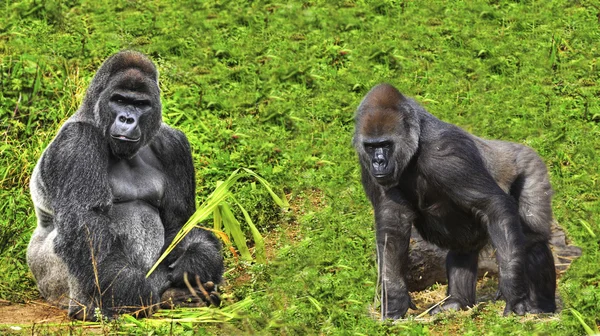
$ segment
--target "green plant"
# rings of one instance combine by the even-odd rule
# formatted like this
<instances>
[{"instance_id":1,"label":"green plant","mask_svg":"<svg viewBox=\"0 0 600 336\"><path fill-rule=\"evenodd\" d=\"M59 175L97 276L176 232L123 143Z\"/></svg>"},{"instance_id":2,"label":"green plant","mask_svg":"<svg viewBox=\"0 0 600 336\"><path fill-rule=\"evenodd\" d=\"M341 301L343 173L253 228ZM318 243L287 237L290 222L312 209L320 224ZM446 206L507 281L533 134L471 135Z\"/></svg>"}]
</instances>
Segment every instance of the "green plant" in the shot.
<instances>
[{"instance_id":1,"label":"green plant","mask_svg":"<svg viewBox=\"0 0 600 336\"><path fill-rule=\"evenodd\" d=\"M576 310L572 308L568 310L574 315L581 325L585 331L587 335L599 335L600 331L596 325L594 323L591 327L586 323L584 318L583 315Z\"/></svg>"},{"instance_id":2,"label":"green plant","mask_svg":"<svg viewBox=\"0 0 600 336\"><path fill-rule=\"evenodd\" d=\"M243 259L248 260L252 260L246 241L239 222L235 217L227 201L228 199L234 202L242 212L246 222L250 228L255 245L256 258L259 263L266 263L266 255L264 242L262 237L245 208L236 200L231 191L232 186L241 178L247 176L253 177L261 183L267 190L276 204L283 208L288 207L287 200L276 195L267 181L251 170L246 168L236 169L225 181L218 181L216 189L209 195L205 201L196 211L184 225L164 252L148 272L148 277L154 270L185 236L200 223L207 219L212 215L214 219L214 227L211 231L217 233L217 236L222 238L227 245L231 245L228 236L231 236ZM224 227L225 233L221 232Z\"/></svg>"}]
</instances>

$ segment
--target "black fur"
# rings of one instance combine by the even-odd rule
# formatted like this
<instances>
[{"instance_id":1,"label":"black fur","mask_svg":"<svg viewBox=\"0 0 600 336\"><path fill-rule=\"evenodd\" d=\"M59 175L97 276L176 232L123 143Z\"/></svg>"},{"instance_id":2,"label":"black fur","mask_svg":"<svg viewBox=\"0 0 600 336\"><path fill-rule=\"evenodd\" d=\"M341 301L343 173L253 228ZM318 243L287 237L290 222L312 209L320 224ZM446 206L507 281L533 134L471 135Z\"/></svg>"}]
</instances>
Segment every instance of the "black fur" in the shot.
<instances>
[{"instance_id":1,"label":"black fur","mask_svg":"<svg viewBox=\"0 0 600 336\"><path fill-rule=\"evenodd\" d=\"M478 256L480 249L489 242L496 248L500 275L500 292L506 301L505 315L513 312L520 315L525 313L554 312L556 280L554 262L548 244L552 219L551 202L552 193L545 164L532 149L518 144L478 138L453 125L440 121L412 100L405 97L391 85L382 84L372 89L363 100L356 113L356 127L353 143L358 154L362 172L362 183L375 211L378 263L382 292L382 318L402 318L412 304L406 285L405 274L407 269L410 232L413 224L425 240L450 250L447 259L448 293L451 297L441 306L433 310L433 314L448 309L462 309L474 306Z\"/></svg>"},{"instance_id":2,"label":"black fur","mask_svg":"<svg viewBox=\"0 0 600 336\"><path fill-rule=\"evenodd\" d=\"M112 56L101 66L88 89L81 107L63 126L38 161L31 180L31 192L39 222L28 247L28 263L37 281L41 294L52 303L69 307L69 315L81 319L94 319L94 309L99 308L105 317L141 309L146 314L151 313L151 306L157 304L165 290L173 286L183 286L183 273L188 272L192 280L197 274L203 282L221 283L223 267L220 242L210 233L199 229L192 231L178 247L148 279L145 274L195 210L195 179L190 147L185 135L162 122L158 74L153 62L137 52L125 51Z\"/></svg>"}]
</instances>

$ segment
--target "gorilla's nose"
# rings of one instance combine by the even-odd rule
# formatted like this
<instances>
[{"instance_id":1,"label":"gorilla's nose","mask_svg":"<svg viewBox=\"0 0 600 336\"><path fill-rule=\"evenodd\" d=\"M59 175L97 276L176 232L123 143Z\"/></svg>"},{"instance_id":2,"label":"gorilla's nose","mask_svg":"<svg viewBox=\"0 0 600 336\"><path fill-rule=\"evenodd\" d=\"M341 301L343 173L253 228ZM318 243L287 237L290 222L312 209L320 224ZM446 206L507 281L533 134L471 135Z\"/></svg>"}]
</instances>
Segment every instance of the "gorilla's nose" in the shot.
<instances>
[{"instance_id":1,"label":"gorilla's nose","mask_svg":"<svg viewBox=\"0 0 600 336\"><path fill-rule=\"evenodd\" d=\"M138 120L135 115L124 113L119 113L116 117L110 129L110 133L113 138L126 141L139 141L141 134L141 132L138 126Z\"/></svg>"},{"instance_id":2,"label":"gorilla's nose","mask_svg":"<svg viewBox=\"0 0 600 336\"><path fill-rule=\"evenodd\" d=\"M136 124L137 122L136 118L135 118L132 116L124 114L121 114L117 116L117 123L121 124L130 125Z\"/></svg>"},{"instance_id":3,"label":"gorilla's nose","mask_svg":"<svg viewBox=\"0 0 600 336\"><path fill-rule=\"evenodd\" d=\"M375 165L379 166L383 166L387 163L386 162L385 156L384 156L380 154L376 154L373 158L372 163Z\"/></svg>"}]
</instances>

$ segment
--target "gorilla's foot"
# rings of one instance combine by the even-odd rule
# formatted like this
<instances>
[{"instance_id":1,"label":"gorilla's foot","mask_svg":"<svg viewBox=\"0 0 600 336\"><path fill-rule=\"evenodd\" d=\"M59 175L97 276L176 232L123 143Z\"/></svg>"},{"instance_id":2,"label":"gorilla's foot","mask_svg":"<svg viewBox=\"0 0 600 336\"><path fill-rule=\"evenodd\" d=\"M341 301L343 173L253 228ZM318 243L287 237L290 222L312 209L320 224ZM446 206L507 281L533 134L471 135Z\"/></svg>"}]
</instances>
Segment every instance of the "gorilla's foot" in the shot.
<instances>
[{"instance_id":1,"label":"gorilla's foot","mask_svg":"<svg viewBox=\"0 0 600 336\"><path fill-rule=\"evenodd\" d=\"M106 320L112 320L116 318L121 314L127 313L135 318L146 318L151 316L157 309L156 305L144 306L130 306L116 307L101 309L97 308L94 304L89 307L81 306L74 307L73 305L69 309L69 315L72 319L83 321L96 322L101 319Z\"/></svg>"},{"instance_id":2,"label":"gorilla's foot","mask_svg":"<svg viewBox=\"0 0 600 336\"><path fill-rule=\"evenodd\" d=\"M523 316L526 312L527 314L527 309L526 304L524 300L519 300L518 302L512 303L507 302L506 305L503 315L506 316L511 315L509 314L514 313L519 316Z\"/></svg>"},{"instance_id":3,"label":"gorilla's foot","mask_svg":"<svg viewBox=\"0 0 600 336\"><path fill-rule=\"evenodd\" d=\"M97 321L97 317L94 310L83 307L77 311L73 311L69 313L70 317L76 320L85 321L95 322Z\"/></svg>"}]
</instances>

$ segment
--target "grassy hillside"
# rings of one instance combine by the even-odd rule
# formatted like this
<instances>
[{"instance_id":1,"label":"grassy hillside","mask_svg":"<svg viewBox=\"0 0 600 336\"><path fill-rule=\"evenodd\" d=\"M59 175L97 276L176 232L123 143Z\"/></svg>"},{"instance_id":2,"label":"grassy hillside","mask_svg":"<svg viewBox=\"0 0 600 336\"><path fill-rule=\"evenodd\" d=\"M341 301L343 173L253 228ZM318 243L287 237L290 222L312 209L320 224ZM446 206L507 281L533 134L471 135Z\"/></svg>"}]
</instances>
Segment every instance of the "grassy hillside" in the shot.
<instances>
[{"instance_id":1,"label":"grassy hillside","mask_svg":"<svg viewBox=\"0 0 600 336\"><path fill-rule=\"evenodd\" d=\"M577 309L591 327L600 322L600 187L600 5L594 1L338 1L271 2L265 1L151 1L5 0L0 6L0 300L23 302L39 296L25 262L25 249L36 222L27 185L35 162L62 122L75 112L96 69L106 57L121 49L134 49L148 54L159 66L165 121L185 132L191 142L197 174L199 202L237 167L250 167L286 193L293 207L285 214L272 204L268 194L249 185L240 187L244 203L268 240L270 262L266 265L237 264L228 253L228 304L251 296L253 303L238 320L224 324L176 325L188 332L286 334L502 334L582 334L584 330L571 311L565 310L552 317L501 317L503 303L481 305L469 312L448 315L421 322L382 323L370 317L376 274L372 212L360 186L356 157L350 145L355 108L368 89L379 82L388 81L415 98L440 119L454 123L479 136L519 142L533 147L547 162L554 190L554 215L573 241L585 251L558 283L564 307ZM109 328L131 330L128 326L115 323ZM157 334L169 333L170 328L160 327ZM142 324L137 330L144 333L149 326Z\"/></svg>"}]
</instances>

